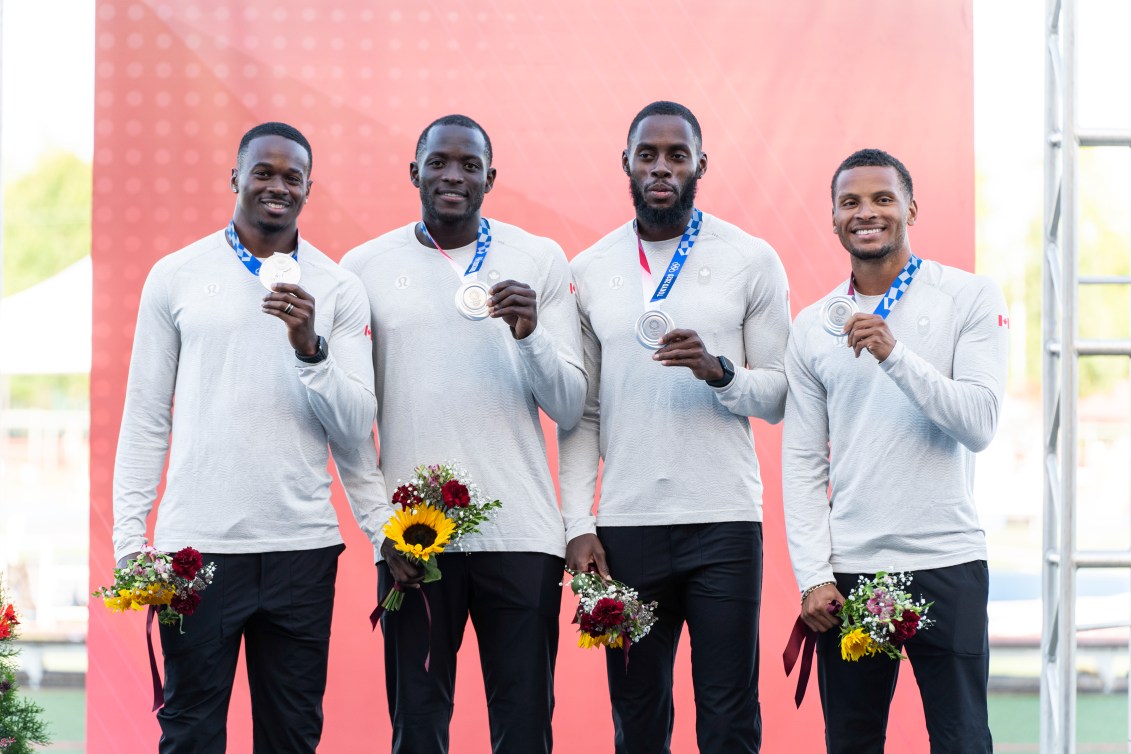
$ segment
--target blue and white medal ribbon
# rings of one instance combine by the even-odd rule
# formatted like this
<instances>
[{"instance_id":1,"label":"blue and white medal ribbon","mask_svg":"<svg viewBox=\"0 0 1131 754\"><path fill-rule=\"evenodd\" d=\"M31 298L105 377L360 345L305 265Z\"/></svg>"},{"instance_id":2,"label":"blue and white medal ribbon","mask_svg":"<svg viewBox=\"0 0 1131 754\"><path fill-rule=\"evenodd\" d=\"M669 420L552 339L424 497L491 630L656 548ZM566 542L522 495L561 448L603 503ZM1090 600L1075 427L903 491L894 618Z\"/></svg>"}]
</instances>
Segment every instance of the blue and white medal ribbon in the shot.
<instances>
[{"instance_id":1,"label":"blue and white medal ribbon","mask_svg":"<svg viewBox=\"0 0 1131 754\"><path fill-rule=\"evenodd\" d=\"M846 295L839 295L828 298L822 308L822 323L826 331L837 337L837 345L847 345L847 336L843 331L843 327L853 315L859 311L855 298L854 280L850 277ZM923 260L912 254L908 262L896 277L886 293L877 305L872 313L886 320L897 302L903 297L921 266Z\"/></svg>"},{"instance_id":2,"label":"blue and white medal ribbon","mask_svg":"<svg viewBox=\"0 0 1131 754\"><path fill-rule=\"evenodd\" d=\"M703 217L701 210L693 209L690 221L659 284L652 290L653 283L651 271L635 221L633 225L637 238L643 297L645 304L645 310L636 323L635 328L637 340L646 348L654 351L660 347L660 340L666 333L675 328L674 320L657 306L651 306L667 298L686 263L687 258L696 241L702 225Z\"/></svg>"},{"instance_id":3,"label":"blue and white medal ribbon","mask_svg":"<svg viewBox=\"0 0 1131 754\"><path fill-rule=\"evenodd\" d=\"M275 283L286 283L297 284L301 277L301 271L297 261L297 253L301 238L297 240L295 250L289 254L277 252L262 260L252 254L241 242L236 231L234 219L225 230L226 239L240 261L251 274L257 277L267 290L272 290Z\"/></svg>"},{"instance_id":4,"label":"blue and white medal ribbon","mask_svg":"<svg viewBox=\"0 0 1131 754\"><path fill-rule=\"evenodd\" d=\"M464 316L472 320L482 320L488 316L487 302L490 296L487 285L478 281L478 275L492 242L492 238L489 221L483 216L480 221L475 253L467 269L461 272L458 264L431 236L424 222L419 223L422 233L446 259L459 279L464 282L456 292L455 302L457 310Z\"/></svg>"}]
</instances>

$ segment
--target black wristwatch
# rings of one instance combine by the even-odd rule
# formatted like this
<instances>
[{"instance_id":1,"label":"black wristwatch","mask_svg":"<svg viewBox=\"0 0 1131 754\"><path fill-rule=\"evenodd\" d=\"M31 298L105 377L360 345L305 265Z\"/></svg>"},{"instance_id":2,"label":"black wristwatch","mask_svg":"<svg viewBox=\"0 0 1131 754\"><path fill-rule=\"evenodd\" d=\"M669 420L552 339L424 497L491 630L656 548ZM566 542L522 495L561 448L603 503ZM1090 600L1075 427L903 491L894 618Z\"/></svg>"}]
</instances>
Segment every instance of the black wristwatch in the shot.
<instances>
[{"instance_id":1,"label":"black wristwatch","mask_svg":"<svg viewBox=\"0 0 1131 754\"><path fill-rule=\"evenodd\" d=\"M326 340L321 336L317 336L316 347L316 352L310 356L304 356L295 349L295 355L298 360L308 364L316 364L325 360L328 356L328 346Z\"/></svg>"},{"instance_id":2,"label":"black wristwatch","mask_svg":"<svg viewBox=\"0 0 1131 754\"><path fill-rule=\"evenodd\" d=\"M735 369L731 361L726 356L717 356L719 363L724 373L722 377L716 380L707 380L706 384L711 387L716 388L721 388L725 387L731 383L735 376Z\"/></svg>"}]
</instances>

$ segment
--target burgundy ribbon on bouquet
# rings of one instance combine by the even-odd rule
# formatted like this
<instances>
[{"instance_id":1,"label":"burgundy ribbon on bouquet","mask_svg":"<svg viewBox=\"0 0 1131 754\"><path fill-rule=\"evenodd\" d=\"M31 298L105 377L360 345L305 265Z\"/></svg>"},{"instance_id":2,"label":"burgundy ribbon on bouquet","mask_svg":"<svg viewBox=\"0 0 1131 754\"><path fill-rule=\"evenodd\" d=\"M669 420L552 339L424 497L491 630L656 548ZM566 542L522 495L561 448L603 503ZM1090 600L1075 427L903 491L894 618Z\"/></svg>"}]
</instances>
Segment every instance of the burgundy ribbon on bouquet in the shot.
<instances>
[{"instance_id":1,"label":"burgundy ribbon on bouquet","mask_svg":"<svg viewBox=\"0 0 1131 754\"><path fill-rule=\"evenodd\" d=\"M795 694L795 705L799 708L804 697L812 666L816 643L817 633L808 627L800 616L796 620L783 654L785 673L789 676L800 654L801 664Z\"/></svg>"},{"instance_id":2,"label":"burgundy ribbon on bouquet","mask_svg":"<svg viewBox=\"0 0 1131 754\"><path fill-rule=\"evenodd\" d=\"M418 589L424 601L427 619L428 633L428 649L424 664L424 668L426 672L430 669L431 641L431 632L432 620L429 601L423 589ZM383 604L389 593L386 593L385 597L380 600L378 606L372 611L370 616L371 630L375 630L380 619L385 612ZM394 583L390 591L394 591L401 592L403 589L398 581Z\"/></svg>"},{"instance_id":3,"label":"burgundy ribbon on bouquet","mask_svg":"<svg viewBox=\"0 0 1131 754\"><path fill-rule=\"evenodd\" d=\"M163 686L159 673L154 650L152 636L153 621L159 609L155 606L150 604L146 622L146 634L153 692L153 704L152 711L156 713L164 704Z\"/></svg>"}]
</instances>

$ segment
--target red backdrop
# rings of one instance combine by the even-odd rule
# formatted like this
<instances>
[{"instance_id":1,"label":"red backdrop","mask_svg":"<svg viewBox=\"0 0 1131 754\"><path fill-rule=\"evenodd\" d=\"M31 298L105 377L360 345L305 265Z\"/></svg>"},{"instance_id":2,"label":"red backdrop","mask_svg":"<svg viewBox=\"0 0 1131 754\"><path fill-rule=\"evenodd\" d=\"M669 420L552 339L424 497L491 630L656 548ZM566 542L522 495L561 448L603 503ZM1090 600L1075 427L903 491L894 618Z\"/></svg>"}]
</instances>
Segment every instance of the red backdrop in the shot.
<instances>
[{"instance_id":1,"label":"red backdrop","mask_svg":"<svg viewBox=\"0 0 1131 754\"><path fill-rule=\"evenodd\" d=\"M233 200L227 186L238 139L248 127L265 120L289 121L311 138L315 189L300 222L303 235L337 258L354 245L419 216L418 198L406 171L420 128L439 115L459 111L478 119L493 137L498 180L484 211L559 241L571 257L630 216L631 205L619 160L629 122L640 106L659 98L687 104L701 120L711 168L701 184L699 206L767 239L779 251L790 277L794 311L821 295L847 272L845 254L831 232L829 178L838 161L857 148L876 145L901 157L915 176L920 214L911 239L918 254L969 269L973 264L973 111L971 1L875 0L864 14L855 4L826 0L791 3L746 0L693 4L675 0L577 1L566 3L341 0L327 6L294 0L97 0L94 192L94 350L91 387L91 586L106 580L111 569L112 469L138 299L145 275L155 259L227 224ZM370 634L366 619L375 591L371 552L337 490L335 496L348 548L340 567L322 752L386 751L389 739L379 635ZM780 655L798 604L786 549L780 499L780 427L755 426L765 485L765 572L761 682L766 751L820 752L823 734L815 685L801 710L795 710ZM114 617L96 604L89 615L88 752L154 751L158 728L150 712L142 614ZM554 735L560 752L610 751L612 730L601 655L573 647L572 600L564 599ZM485 707L474 641L467 640L460 668L452 752L489 752ZM897 694L889 735L901 750L925 751L921 706L907 667ZM679 660L674 751L694 751L693 695L685 645ZM232 703L229 752L250 752L247 692L241 680Z\"/></svg>"}]
</instances>

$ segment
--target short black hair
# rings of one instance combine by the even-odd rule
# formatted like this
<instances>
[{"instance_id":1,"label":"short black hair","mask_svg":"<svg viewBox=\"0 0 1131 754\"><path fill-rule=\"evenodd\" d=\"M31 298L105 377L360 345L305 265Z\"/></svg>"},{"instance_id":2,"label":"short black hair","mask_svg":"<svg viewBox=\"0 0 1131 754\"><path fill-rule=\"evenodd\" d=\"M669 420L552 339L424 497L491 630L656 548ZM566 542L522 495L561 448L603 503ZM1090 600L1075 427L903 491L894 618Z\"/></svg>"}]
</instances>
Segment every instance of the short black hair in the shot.
<instances>
[{"instance_id":1,"label":"short black hair","mask_svg":"<svg viewBox=\"0 0 1131 754\"><path fill-rule=\"evenodd\" d=\"M631 144L635 131L642 120L653 115L670 115L682 118L691 126L696 143L696 150L702 150L702 133L700 125L695 115L686 107L678 103L670 101L655 101L644 107L633 119L628 130L627 143Z\"/></svg>"},{"instance_id":2,"label":"short black hair","mask_svg":"<svg viewBox=\"0 0 1131 754\"><path fill-rule=\"evenodd\" d=\"M308 175L312 168L312 149L306 137L294 127L281 122L266 122L253 127L244 134L240 141L237 154L237 168L242 170L242 163L246 156L251 141L260 137L274 135L288 139L298 144L304 148L308 156Z\"/></svg>"},{"instance_id":3,"label":"short black hair","mask_svg":"<svg viewBox=\"0 0 1131 754\"><path fill-rule=\"evenodd\" d=\"M914 198L912 178L909 172L902 162L892 155L882 150L873 148L869 148L856 151L844 160L836 170L832 178L830 189L833 202L835 203L836 184L840 174L847 170L859 167L891 167L897 172L900 183L909 202Z\"/></svg>"},{"instance_id":4,"label":"short black hair","mask_svg":"<svg viewBox=\"0 0 1131 754\"><path fill-rule=\"evenodd\" d=\"M449 114L435 120L425 127L421 133L416 146L415 159L420 159L430 132L436 126L458 126L476 130L482 135L485 145L485 158L488 166L492 163L493 155L491 140L484 128L474 120L467 116L460 114Z\"/></svg>"}]
</instances>

